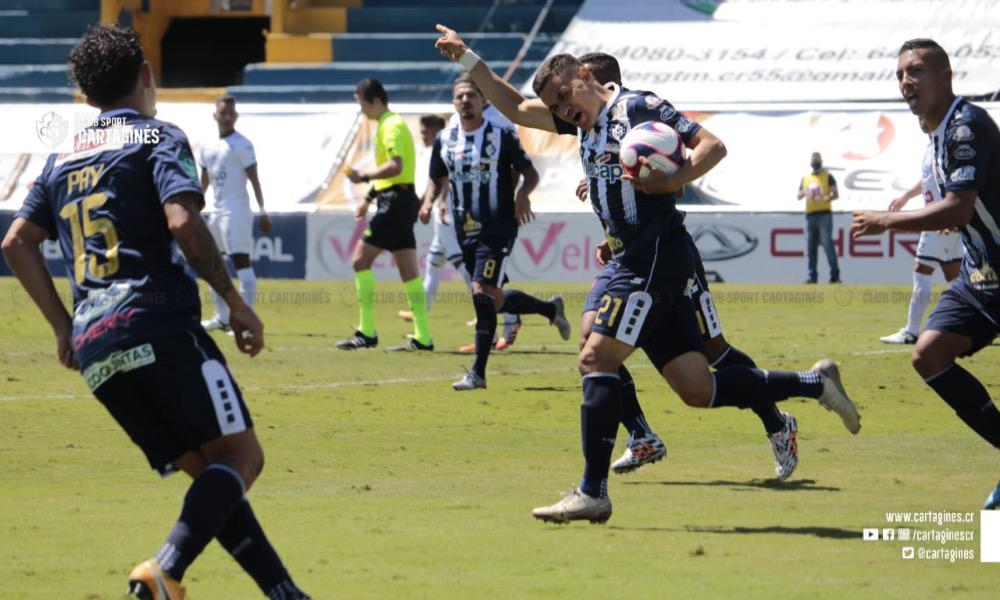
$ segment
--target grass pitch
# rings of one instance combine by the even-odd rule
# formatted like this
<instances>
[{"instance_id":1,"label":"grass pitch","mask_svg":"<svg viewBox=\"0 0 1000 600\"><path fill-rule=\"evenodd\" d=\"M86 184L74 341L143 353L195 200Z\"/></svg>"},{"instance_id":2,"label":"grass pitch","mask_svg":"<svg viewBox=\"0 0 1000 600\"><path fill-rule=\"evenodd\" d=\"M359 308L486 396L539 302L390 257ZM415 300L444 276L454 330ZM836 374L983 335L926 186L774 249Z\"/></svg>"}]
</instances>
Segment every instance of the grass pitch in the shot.
<instances>
[{"instance_id":1,"label":"grass pitch","mask_svg":"<svg viewBox=\"0 0 1000 600\"><path fill-rule=\"evenodd\" d=\"M970 432L910 369L907 349L880 345L877 337L897 330L905 317L907 289L845 286L714 286L726 337L768 369L805 369L823 355L839 360L846 386L864 414L861 434L849 435L836 417L812 402L793 400L781 406L798 417L801 464L790 482L774 483L771 452L757 418L749 410L693 410L682 405L640 355L630 360L649 421L668 444L668 459L610 482L615 514L606 526L541 524L530 517L531 507L551 503L578 482L581 466L575 339L565 343L541 319L529 317L513 350L490 358L488 391L454 393L449 386L471 359L451 351L471 339L471 308L458 285L446 284L430 318L438 350L434 354L396 355L379 350L345 353L332 348L356 320L352 285L338 282L261 281L258 309L265 322L268 349L254 360L238 355L230 337L216 335L251 406L268 464L250 496L259 518L296 579L314 598L623 598L628 597L853 598L996 597L996 566L979 563L979 506L997 479L996 452ZM0 598L120 598L129 568L155 552L176 517L188 482L182 475L160 481L103 408L89 396L81 376L58 367L48 327L11 278L0 282L0 535ZM862 528L889 527L885 513L907 511L974 512L973 524L913 524L913 534L939 529L974 531L974 542L862 541ZM184 580L192 598L258 598L260 592L218 545L212 544ZM379 331L382 347L398 342L410 328L394 316L402 306L400 283L382 281ZM975 551L975 560L901 559L906 546ZM1000 382L996 348L963 363L992 388ZM524 285L527 292L567 294L569 312L577 315L586 285Z\"/></svg>"}]
</instances>

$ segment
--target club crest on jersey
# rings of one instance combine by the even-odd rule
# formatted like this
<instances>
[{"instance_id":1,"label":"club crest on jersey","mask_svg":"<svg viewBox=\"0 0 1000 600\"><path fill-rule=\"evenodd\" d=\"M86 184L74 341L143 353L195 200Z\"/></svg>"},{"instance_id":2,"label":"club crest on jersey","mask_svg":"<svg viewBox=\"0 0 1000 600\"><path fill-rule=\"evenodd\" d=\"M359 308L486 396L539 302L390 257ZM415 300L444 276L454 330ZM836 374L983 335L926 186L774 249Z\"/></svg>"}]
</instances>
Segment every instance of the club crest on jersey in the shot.
<instances>
[{"instance_id":1,"label":"club crest on jersey","mask_svg":"<svg viewBox=\"0 0 1000 600\"><path fill-rule=\"evenodd\" d=\"M967 182L972 182L975 178L975 166L963 166L951 172L949 176L949 180L954 183Z\"/></svg>"},{"instance_id":2,"label":"club crest on jersey","mask_svg":"<svg viewBox=\"0 0 1000 600\"><path fill-rule=\"evenodd\" d=\"M975 138L974 134L969 126L965 125L959 125L954 131L952 135L952 139L957 142L971 141Z\"/></svg>"},{"instance_id":3,"label":"club crest on jersey","mask_svg":"<svg viewBox=\"0 0 1000 600\"><path fill-rule=\"evenodd\" d=\"M620 122L616 122L610 126L609 132L609 136L615 139L620 141L624 137L627 132L627 126Z\"/></svg>"},{"instance_id":4,"label":"club crest on jersey","mask_svg":"<svg viewBox=\"0 0 1000 600\"><path fill-rule=\"evenodd\" d=\"M489 142L484 145L483 150L483 154L488 155L486 156L493 157L497 155L498 149L495 145Z\"/></svg>"},{"instance_id":5,"label":"club crest on jersey","mask_svg":"<svg viewBox=\"0 0 1000 600\"><path fill-rule=\"evenodd\" d=\"M970 160L976 156L976 151L970 146L966 144L963 144L956 148L953 153L953 157L958 160Z\"/></svg>"}]
</instances>

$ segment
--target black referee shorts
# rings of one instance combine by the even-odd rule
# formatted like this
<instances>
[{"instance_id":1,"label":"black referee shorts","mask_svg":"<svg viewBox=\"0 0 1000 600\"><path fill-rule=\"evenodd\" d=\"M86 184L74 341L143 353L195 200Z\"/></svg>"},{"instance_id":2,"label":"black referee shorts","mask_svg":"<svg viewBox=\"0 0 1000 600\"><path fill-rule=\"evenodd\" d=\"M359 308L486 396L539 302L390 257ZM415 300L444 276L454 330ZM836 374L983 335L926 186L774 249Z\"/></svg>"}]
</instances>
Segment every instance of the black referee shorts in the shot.
<instances>
[{"instance_id":1,"label":"black referee shorts","mask_svg":"<svg viewBox=\"0 0 1000 600\"><path fill-rule=\"evenodd\" d=\"M396 185L377 194L377 213L371 220L364 234L364 242L391 252L416 248L414 229L420 206L420 201L415 193L412 185Z\"/></svg>"}]
</instances>

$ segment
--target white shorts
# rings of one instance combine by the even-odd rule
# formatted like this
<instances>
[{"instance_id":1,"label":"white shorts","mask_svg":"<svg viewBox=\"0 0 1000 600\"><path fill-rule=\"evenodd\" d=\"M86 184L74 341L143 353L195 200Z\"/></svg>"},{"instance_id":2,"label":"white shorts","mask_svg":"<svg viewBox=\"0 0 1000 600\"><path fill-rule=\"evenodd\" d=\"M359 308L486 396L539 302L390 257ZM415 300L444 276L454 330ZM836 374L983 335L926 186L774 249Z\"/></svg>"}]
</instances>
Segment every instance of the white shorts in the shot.
<instances>
[{"instance_id":1,"label":"white shorts","mask_svg":"<svg viewBox=\"0 0 1000 600\"><path fill-rule=\"evenodd\" d=\"M457 257L460 259L462 255L462 251L458 243L457 236L453 223L445 224L441 222L440 212L436 207L433 211L433 228L434 236L429 249L429 254L442 254L450 263Z\"/></svg>"},{"instance_id":2,"label":"white shorts","mask_svg":"<svg viewBox=\"0 0 1000 600\"><path fill-rule=\"evenodd\" d=\"M943 263L961 260L964 250L961 237L958 233L943 233L924 231L920 236L915 259L919 263L931 267L936 267Z\"/></svg>"},{"instance_id":3,"label":"white shorts","mask_svg":"<svg viewBox=\"0 0 1000 600\"><path fill-rule=\"evenodd\" d=\"M215 212L205 214L206 221L218 246L226 255L243 254L250 255L253 243L252 235L253 213L249 211L241 211L237 212Z\"/></svg>"}]
</instances>

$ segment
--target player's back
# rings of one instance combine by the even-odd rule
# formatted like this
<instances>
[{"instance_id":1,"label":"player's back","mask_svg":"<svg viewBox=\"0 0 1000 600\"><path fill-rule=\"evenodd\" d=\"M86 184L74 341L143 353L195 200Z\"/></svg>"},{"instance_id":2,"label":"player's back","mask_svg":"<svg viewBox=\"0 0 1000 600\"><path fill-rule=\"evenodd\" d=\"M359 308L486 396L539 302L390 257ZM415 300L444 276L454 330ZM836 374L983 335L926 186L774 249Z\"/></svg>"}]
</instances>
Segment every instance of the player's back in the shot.
<instances>
[{"instance_id":1,"label":"player's back","mask_svg":"<svg viewBox=\"0 0 1000 600\"><path fill-rule=\"evenodd\" d=\"M81 366L142 340L153 339L196 326L200 312L196 285L180 266L161 203L181 193L201 194L191 152L184 134L174 126L130 111L101 114L98 125L78 133L72 153L51 156L32 188L19 215L39 224L57 237L74 294L74 349Z\"/></svg>"}]
</instances>

